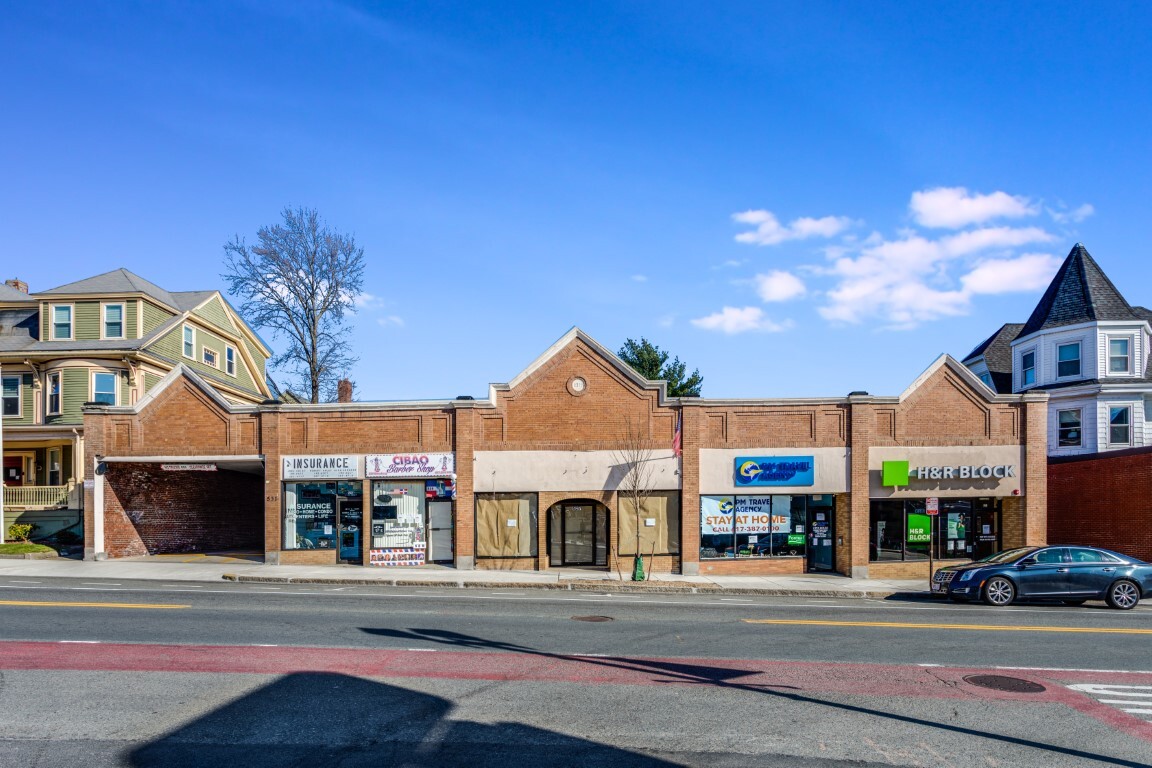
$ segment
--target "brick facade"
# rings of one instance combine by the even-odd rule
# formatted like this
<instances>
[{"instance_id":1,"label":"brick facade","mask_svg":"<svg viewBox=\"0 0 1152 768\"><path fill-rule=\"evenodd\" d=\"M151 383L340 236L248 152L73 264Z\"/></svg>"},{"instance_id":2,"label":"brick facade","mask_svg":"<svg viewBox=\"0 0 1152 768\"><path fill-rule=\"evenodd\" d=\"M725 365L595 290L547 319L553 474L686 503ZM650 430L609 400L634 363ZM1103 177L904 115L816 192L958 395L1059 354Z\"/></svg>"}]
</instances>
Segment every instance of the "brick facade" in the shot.
<instances>
[{"instance_id":1,"label":"brick facade","mask_svg":"<svg viewBox=\"0 0 1152 768\"><path fill-rule=\"evenodd\" d=\"M225 470L217 472L166 472L154 465L125 463L110 466L105 476L105 550L110 558L151 554L238 550L261 551L263 522L258 503L264 482L260 476Z\"/></svg>"},{"instance_id":2,"label":"brick facade","mask_svg":"<svg viewBox=\"0 0 1152 768\"><path fill-rule=\"evenodd\" d=\"M630 574L633 556L618 554L619 498L612 472L591 481L579 471L556 470L549 477L524 476L523 487L501 487L502 492L537 494L536 558L476 558L475 494L496 490L493 476L477 477L477 462L493 456L570 456L576 464L591 456L617 456L629 442L665 456L677 469L666 476L680 492L680 553L659 553L645 562L648 570L711 574L801 574L807 566L803 557L700 560L700 495L731 494L732 490L702 486L702 477L718 478L717 457L749 450L756 455L841 455L844 463L840 485L790 491L834 495L834 570L848 575L927 574L926 563L869 563L870 482L878 471L868 463L872 448L1023 448L1022 496L1003 499L1005 547L1015 542L1041 543L1046 533L1045 395L990 396L960 364L942 358L901 397L850 396L845 398L735 401L666 398L660 385L644 381L586 335L574 330L508 385L493 385L491 399L421 403L348 403L228 407L191 375L175 373L145 401L132 408L86 408L89 480L98 455L156 460L161 456L263 457L263 489L244 503L258 506L267 562L311 564L336 563L337 550L282 550L282 456L454 452L456 465L455 554L457 568L522 569L551 567L547 526L550 507L564 501L592 501L608 509L608 569ZM139 548L122 524L124 487L116 476L104 477L105 551L112 557ZM669 453L678 418L682 418L682 457L676 462ZM187 546L174 534L166 546L161 533L150 547ZM174 491L156 487L158 503ZM88 510L94 509L94 492L90 488Z\"/></svg>"},{"instance_id":3,"label":"brick facade","mask_svg":"<svg viewBox=\"0 0 1152 768\"><path fill-rule=\"evenodd\" d=\"M1048 516L1048 539L1050 544L1076 544L1102 547L1152 562L1152 447L1072 458L1050 459L1047 470L1050 498Z\"/></svg>"}]
</instances>

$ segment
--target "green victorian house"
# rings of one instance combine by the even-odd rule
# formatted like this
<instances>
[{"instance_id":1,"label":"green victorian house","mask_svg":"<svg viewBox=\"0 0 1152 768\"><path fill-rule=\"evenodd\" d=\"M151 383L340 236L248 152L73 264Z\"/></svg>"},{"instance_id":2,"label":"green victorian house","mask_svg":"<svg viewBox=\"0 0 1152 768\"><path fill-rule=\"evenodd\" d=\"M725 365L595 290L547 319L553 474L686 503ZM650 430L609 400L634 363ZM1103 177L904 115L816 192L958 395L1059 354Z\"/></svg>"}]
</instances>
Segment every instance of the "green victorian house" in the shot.
<instances>
[{"instance_id":1,"label":"green victorian house","mask_svg":"<svg viewBox=\"0 0 1152 768\"><path fill-rule=\"evenodd\" d=\"M170 292L122 268L40 292L30 292L26 283L10 279L0 286L0 380L2 391L0 432L3 450L3 529L15 522L36 524L36 538L82 521L83 490L76 479L83 477L83 403L133 405L180 363L196 371L226 399L237 404L259 403L270 397L265 368L272 352L217 290Z\"/></svg>"}]
</instances>

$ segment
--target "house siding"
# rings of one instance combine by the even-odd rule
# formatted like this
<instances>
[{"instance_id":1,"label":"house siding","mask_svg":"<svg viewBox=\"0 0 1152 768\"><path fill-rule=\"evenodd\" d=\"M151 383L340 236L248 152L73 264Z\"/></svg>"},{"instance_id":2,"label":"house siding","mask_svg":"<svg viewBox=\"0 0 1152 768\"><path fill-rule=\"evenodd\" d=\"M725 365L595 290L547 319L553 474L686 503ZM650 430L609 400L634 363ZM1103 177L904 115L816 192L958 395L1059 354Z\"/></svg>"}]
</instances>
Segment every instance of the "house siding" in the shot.
<instances>
[{"instance_id":1,"label":"house siding","mask_svg":"<svg viewBox=\"0 0 1152 768\"><path fill-rule=\"evenodd\" d=\"M153 331L174 316L174 314L146 300L143 306L143 320L144 326L141 336L145 336Z\"/></svg>"},{"instance_id":2,"label":"house siding","mask_svg":"<svg viewBox=\"0 0 1152 768\"><path fill-rule=\"evenodd\" d=\"M203 319L209 323L224 329L232 330L236 330L230 318L224 308L219 298L214 297L202 306L195 310L192 314Z\"/></svg>"}]
</instances>

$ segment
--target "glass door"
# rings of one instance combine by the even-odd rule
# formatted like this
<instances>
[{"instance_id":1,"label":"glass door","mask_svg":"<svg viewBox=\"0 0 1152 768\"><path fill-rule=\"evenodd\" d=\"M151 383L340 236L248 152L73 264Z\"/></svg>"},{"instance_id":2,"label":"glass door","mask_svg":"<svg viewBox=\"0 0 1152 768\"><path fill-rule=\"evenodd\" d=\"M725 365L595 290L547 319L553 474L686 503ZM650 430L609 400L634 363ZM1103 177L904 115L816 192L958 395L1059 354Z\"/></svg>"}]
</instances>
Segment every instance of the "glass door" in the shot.
<instances>
[{"instance_id":1,"label":"glass door","mask_svg":"<svg viewBox=\"0 0 1152 768\"><path fill-rule=\"evenodd\" d=\"M453 550L453 505L451 501L427 501L428 519L428 561L433 562L452 562L454 557Z\"/></svg>"},{"instance_id":2,"label":"glass door","mask_svg":"<svg viewBox=\"0 0 1152 768\"><path fill-rule=\"evenodd\" d=\"M809 571L834 571L834 509L830 504L826 506L818 505L810 501L807 512L808 545L807 550L807 566Z\"/></svg>"},{"instance_id":3,"label":"glass door","mask_svg":"<svg viewBox=\"0 0 1152 768\"><path fill-rule=\"evenodd\" d=\"M552 507L549 514L549 550L551 563L556 566L607 565L607 555L608 509L590 501L583 503L565 503Z\"/></svg>"},{"instance_id":4,"label":"glass door","mask_svg":"<svg viewBox=\"0 0 1152 768\"><path fill-rule=\"evenodd\" d=\"M337 502L338 526L339 558L341 562L352 564L362 564L363 560L362 538L363 522L363 498L338 498Z\"/></svg>"},{"instance_id":5,"label":"glass door","mask_svg":"<svg viewBox=\"0 0 1152 768\"><path fill-rule=\"evenodd\" d=\"M564 544L564 565L593 565L593 552L595 540L595 523L592 505L565 505L563 510Z\"/></svg>"}]
</instances>

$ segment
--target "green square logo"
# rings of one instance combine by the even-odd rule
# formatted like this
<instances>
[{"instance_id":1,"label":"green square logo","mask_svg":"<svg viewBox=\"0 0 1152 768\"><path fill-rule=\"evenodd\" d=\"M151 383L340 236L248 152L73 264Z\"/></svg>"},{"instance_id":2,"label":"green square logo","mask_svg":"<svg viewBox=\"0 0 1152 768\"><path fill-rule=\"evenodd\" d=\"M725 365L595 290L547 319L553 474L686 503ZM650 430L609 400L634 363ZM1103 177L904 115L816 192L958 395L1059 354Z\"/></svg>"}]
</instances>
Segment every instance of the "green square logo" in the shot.
<instances>
[{"instance_id":1,"label":"green square logo","mask_svg":"<svg viewBox=\"0 0 1152 768\"><path fill-rule=\"evenodd\" d=\"M882 461L882 486L886 487L901 486L909 486L909 461Z\"/></svg>"}]
</instances>

